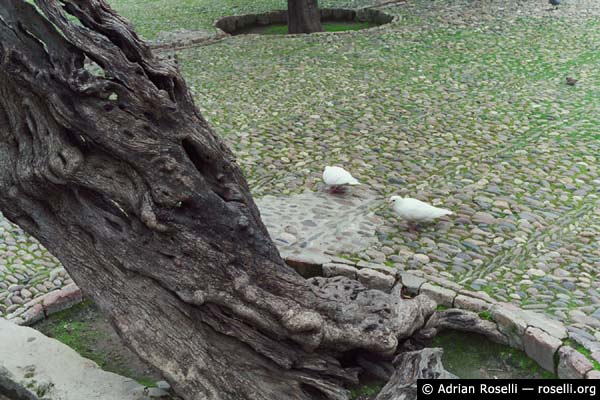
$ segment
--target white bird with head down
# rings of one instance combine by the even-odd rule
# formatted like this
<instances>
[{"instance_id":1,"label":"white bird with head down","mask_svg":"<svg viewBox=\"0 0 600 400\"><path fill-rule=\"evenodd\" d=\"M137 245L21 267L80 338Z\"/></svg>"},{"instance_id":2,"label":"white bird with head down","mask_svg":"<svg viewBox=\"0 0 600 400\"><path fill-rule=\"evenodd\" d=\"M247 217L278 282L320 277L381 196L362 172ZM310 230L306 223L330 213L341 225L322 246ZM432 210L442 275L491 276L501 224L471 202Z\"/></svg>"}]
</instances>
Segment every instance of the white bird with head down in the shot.
<instances>
[{"instance_id":1,"label":"white bird with head down","mask_svg":"<svg viewBox=\"0 0 600 400\"><path fill-rule=\"evenodd\" d=\"M436 207L416 199L410 198L403 198L399 196L391 196L390 201L395 212L402 218L406 220L411 224L431 221L444 216L453 214L453 212L449 210Z\"/></svg>"},{"instance_id":2,"label":"white bird with head down","mask_svg":"<svg viewBox=\"0 0 600 400\"><path fill-rule=\"evenodd\" d=\"M326 166L322 176L324 183L330 187L331 191L336 192L343 191L346 186L360 185L360 182L352 176L349 172L344 169L340 167L334 166Z\"/></svg>"}]
</instances>

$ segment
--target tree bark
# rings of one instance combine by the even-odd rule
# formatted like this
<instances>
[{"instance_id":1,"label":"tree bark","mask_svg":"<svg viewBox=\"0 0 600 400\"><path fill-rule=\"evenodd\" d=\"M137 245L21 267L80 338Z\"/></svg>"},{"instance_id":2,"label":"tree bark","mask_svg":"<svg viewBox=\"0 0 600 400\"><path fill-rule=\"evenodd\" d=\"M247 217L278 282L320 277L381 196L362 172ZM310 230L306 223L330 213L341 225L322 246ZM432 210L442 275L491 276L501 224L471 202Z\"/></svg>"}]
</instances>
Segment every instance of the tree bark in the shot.
<instances>
[{"instance_id":1,"label":"tree bark","mask_svg":"<svg viewBox=\"0 0 600 400\"><path fill-rule=\"evenodd\" d=\"M456 379L457 377L445 370L442 364L443 349L439 348L426 348L421 350L402 353L398 355L394 361L396 369L394 374L378 395L375 400L412 400L417 399L417 379Z\"/></svg>"},{"instance_id":2,"label":"tree bark","mask_svg":"<svg viewBox=\"0 0 600 400\"><path fill-rule=\"evenodd\" d=\"M434 308L426 297L409 300L367 288L346 278L305 280L284 264L264 225L233 155L200 114L176 66L157 60L128 24L102 0L36 0L37 9L24 0L0 1L0 208L5 215L35 237L60 260L78 285L108 314L124 340L137 354L162 371L183 399L269 399L347 399L346 385L356 383L357 370L340 364L339 357L356 350L390 358L399 343L421 327Z\"/></svg>"},{"instance_id":3,"label":"tree bark","mask_svg":"<svg viewBox=\"0 0 600 400\"><path fill-rule=\"evenodd\" d=\"M320 13L318 5L318 0L288 0L288 34L309 33L320 32L323 30L321 24Z\"/></svg>"},{"instance_id":4,"label":"tree bark","mask_svg":"<svg viewBox=\"0 0 600 400\"><path fill-rule=\"evenodd\" d=\"M431 339L436 336L439 332L446 330L450 330L480 334L497 343L506 343L507 339L498 329L497 324L493 321L483 319L476 313L471 311L458 309L447 309L449 310L436 311L429 319L423 329L416 333L413 337L426 341Z\"/></svg>"}]
</instances>

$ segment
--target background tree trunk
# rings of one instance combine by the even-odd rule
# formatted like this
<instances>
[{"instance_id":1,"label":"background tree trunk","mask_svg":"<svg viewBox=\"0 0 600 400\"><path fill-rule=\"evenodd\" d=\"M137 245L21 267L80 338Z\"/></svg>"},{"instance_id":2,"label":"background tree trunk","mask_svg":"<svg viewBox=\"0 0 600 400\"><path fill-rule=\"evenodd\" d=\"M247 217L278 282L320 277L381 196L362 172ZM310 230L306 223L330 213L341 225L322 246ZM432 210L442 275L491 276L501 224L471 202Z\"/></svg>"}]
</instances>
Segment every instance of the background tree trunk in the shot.
<instances>
[{"instance_id":1,"label":"background tree trunk","mask_svg":"<svg viewBox=\"0 0 600 400\"><path fill-rule=\"evenodd\" d=\"M318 5L318 0L288 0L288 33L292 34L321 32L323 30L321 24L320 13Z\"/></svg>"},{"instance_id":2,"label":"background tree trunk","mask_svg":"<svg viewBox=\"0 0 600 400\"><path fill-rule=\"evenodd\" d=\"M421 327L434 308L427 299L403 300L398 293L389 295L344 278L305 280L284 264L269 236L234 157L198 112L182 77L173 65L157 60L128 24L102 0L35 0L38 10L23 0L0 1L0 208L5 216L34 236L60 260L78 285L107 313L126 343L146 361L160 369L182 397L189 399L347 399L346 385L356 382L357 369L344 367L338 359L346 352L357 351L388 357L394 353L399 342ZM65 14L73 15L80 23L74 23Z\"/></svg>"}]
</instances>

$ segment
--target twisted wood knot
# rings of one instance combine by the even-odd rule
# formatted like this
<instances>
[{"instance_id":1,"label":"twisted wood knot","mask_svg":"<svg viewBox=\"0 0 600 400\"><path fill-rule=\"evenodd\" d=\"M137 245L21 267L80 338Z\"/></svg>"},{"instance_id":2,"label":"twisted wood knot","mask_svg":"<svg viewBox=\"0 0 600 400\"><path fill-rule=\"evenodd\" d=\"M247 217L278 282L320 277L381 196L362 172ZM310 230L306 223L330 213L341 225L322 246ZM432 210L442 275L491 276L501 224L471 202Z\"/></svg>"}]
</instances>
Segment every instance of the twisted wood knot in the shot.
<instances>
[{"instance_id":1,"label":"twisted wood knot","mask_svg":"<svg viewBox=\"0 0 600 400\"><path fill-rule=\"evenodd\" d=\"M322 329L324 322L320 314L309 311L303 311L289 310L284 315L281 321L284 327L289 331L293 333L302 333L306 332L319 331Z\"/></svg>"},{"instance_id":2,"label":"twisted wood knot","mask_svg":"<svg viewBox=\"0 0 600 400\"><path fill-rule=\"evenodd\" d=\"M176 293L181 300L186 303L195 305L199 306L204 304L206 300L206 292L201 290L190 291L188 290L177 291Z\"/></svg>"}]
</instances>

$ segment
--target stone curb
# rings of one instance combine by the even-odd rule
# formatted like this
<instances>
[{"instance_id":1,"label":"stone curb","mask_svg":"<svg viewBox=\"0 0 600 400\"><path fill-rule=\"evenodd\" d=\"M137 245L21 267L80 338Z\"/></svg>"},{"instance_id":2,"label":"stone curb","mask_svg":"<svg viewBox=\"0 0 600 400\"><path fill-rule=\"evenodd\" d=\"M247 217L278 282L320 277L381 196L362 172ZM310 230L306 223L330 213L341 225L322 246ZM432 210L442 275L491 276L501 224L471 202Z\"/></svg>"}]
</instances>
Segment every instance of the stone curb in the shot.
<instances>
[{"instance_id":1,"label":"stone curb","mask_svg":"<svg viewBox=\"0 0 600 400\"><path fill-rule=\"evenodd\" d=\"M218 43L232 36L231 34L222 29L219 25L227 18L238 18L246 16L228 16L217 19L212 25L216 32L207 36L204 32L200 32L196 37L181 39L168 40L163 42L151 41L149 43L152 50L158 53L163 52L182 50L188 48L205 46ZM399 16L388 14L380 10L375 10L375 8L386 6L384 4L377 6L365 7L354 10L349 10L354 12L363 14L374 13L384 15L390 18L389 22L385 22L380 25L364 29L369 31L383 29L386 25L394 23L400 20ZM339 32L317 32L312 35L341 35L354 33L352 31L343 31ZM278 35L275 37L279 39L301 37L305 34L293 34L291 35ZM262 16L257 14L257 18ZM396 0L395 1L389 4L394 4Z\"/></svg>"},{"instance_id":2,"label":"stone curb","mask_svg":"<svg viewBox=\"0 0 600 400\"><path fill-rule=\"evenodd\" d=\"M274 10L266 13L227 16L219 18L213 23L213 27L220 33L230 36L232 32L238 31L248 26L261 25L267 25L275 23L284 23L287 17L287 10ZM400 16L388 14L383 11L368 7L355 9L325 8L320 9L322 20L348 20L348 14L352 13L354 16L352 20L377 22L380 25L363 30L368 31L381 29L386 25L400 21ZM352 31L342 31L340 32L319 32L313 33L310 35L342 35L352 33ZM288 34L286 35L274 35L279 39L283 39L299 37L305 37L307 34ZM335 13L341 16L336 18Z\"/></svg>"},{"instance_id":3,"label":"stone curb","mask_svg":"<svg viewBox=\"0 0 600 400\"><path fill-rule=\"evenodd\" d=\"M23 305L24 308L14 313L7 315L6 319L18 325L30 326L46 318L51 315L69 308L83 301L83 296L81 290L73 282L58 290L52 291L34 299Z\"/></svg>"}]
</instances>

